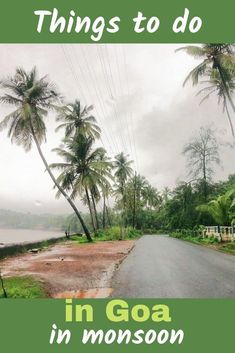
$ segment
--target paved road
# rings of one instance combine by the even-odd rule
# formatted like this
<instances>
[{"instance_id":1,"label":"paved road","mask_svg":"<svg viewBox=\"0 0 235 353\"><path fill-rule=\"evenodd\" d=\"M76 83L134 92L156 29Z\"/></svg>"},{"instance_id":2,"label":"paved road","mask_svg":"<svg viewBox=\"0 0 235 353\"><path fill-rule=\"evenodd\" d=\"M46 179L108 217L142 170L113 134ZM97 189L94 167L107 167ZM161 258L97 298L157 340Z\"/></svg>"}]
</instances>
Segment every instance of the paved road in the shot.
<instances>
[{"instance_id":1,"label":"paved road","mask_svg":"<svg viewBox=\"0 0 235 353\"><path fill-rule=\"evenodd\" d=\"M112 296L116 297L145 298L143 297L156 298L201 298L206 297L210 298L235 297L235 256L221 253L205 247L186 242L166 236L149 235L141 238L137 243L134 249L122 264L119 270L114 277L112 285L114 289Z\"/></svg>"}]
</instances>

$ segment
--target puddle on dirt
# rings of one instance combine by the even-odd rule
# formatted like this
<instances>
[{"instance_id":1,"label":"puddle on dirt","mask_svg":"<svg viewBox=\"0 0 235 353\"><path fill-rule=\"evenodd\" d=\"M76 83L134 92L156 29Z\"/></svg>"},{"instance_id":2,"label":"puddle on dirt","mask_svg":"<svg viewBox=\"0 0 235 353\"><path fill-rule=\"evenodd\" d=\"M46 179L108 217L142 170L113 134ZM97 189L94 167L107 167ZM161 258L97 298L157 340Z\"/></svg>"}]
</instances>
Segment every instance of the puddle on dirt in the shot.
<instances>
[{"instance_id":1,"label":"puddle on dirt","mask_svg":"<svg viewBox=\"0 0 235 353\"><path fill-rule=\"evenodd\" d=\"M39 259L40 262L44 262L48 263L55 262L73 262L74 260L74 258L72 257L62 257L58 258L54 258L44 259Z\"/></svg>"},{"instance_id":2,"label":"puddle on dirt","mask_svg":"<svg viewBox=\"0 0 235 353\"><path fill-rule=\"evenodd\" d=\"M76 299L83 298L106 298L110 296L113 290L113 288L90 288L92 289L73 291L67 291L58 293L52 297L57 298L63 299L61 298L69 299L78 298Z\"/></svg>"}]
</instances>

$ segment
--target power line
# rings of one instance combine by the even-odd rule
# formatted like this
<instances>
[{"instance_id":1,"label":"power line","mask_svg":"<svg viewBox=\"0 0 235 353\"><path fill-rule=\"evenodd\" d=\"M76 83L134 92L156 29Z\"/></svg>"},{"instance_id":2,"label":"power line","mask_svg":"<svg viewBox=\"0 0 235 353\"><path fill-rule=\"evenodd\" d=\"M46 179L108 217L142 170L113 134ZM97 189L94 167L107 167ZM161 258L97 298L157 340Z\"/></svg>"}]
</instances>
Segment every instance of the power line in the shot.
<instances>
[{"instance_id":1,"label":"power line","mask_svg":"<svg viewBox=\"0 0 235 353\"><path fill-rule=\"evenodd\" d=\"M133 114L131 104L130 105L130 122L132 127L131 129L132 133L132 137L134 149L135 156L136 166L137 171L139 172L139 164L137 151L136 146L136 144L133 132L134 132ZM122 49L124 61L125 74L127 86L127 92L130 99L130 91L129 78L129 74L127 69L126 54L125 50L123 45L122 44Z\"/></svg>"},{"instance_id":2,"label":"power line","mask_svg":"<svg viewBox=\"0 0 235 353\"><path fill-rule=\"evenodd\" d=\"M98 45L95 47L97 56L104 79L103 82L108 95L113 103L112 105L114 116L117 122L119 121L121 129L123 133L118 135L113 131L111 138L104 127L104 118L109 116L100 86L99 81L96 76L96 72L90 63L87 56L86 47L80 45L83 62L85 63L84 67L81 67L80 57L79 59L76 51L73 46L70 52L65 50L65 46L61 45L63 53L76 85L79 94L85 103L87 103L87 97L93 97L93 91L99 104L100 110L96 106L95 109L99 117L99 123L102 130L103 131L111 153L116 154L120 153L120 142L126 152L129 151L135 163L137 169L139 169L135 140L133 134L133 118L132 109L130 109L122 115L118 110L117 102L119 90L130 98L130 91L125 51L123 47L121 47L123 56L123 64L124 70L121 70L120 58L118 54L118 46L113 47L116 61L116 67L117 81L115 77L115 71L112 66L113 62L107 47ZM87 81L84 71L85 66L90 79ZM71 54L72 50L75 58L77 69L75 66ZM84 82L84 87L82 83L81 85L80 76ZM125 138L125 130L127 133L127 141ZM88 84L88 81L92 82L92 86ZM78 76L77 68L80 70ZM113 124L110 124L111 128L113 129ZM104 147L104 143L101 138L101 141ZM122 82L122 77L124 78Z\"/></svg>"},{"instance_id":3,"label":"power line","mask_svg":"<svg viewBox=\"0 0 235 353\"><path fill-rule=\"evenodd\" d=\"M112 102L115 102L114 93L112 89L110 77L110 72L108 72L108 64L106 59L105 61L105 54L102 49L104 47L100 46L97 46L97 51L98 49L99 56L101 63L102 68L106 83L106 86L108 94L109 95ZM125 150L125 143L122 134L119 134L118 139L119 137L119 142L123 149ZM119 121L119 119L116 108L116 106L114 103L113 107L113 111L117 122ZM107 55L106 58L107 60Z\"/></svg>"},{"instance_id":4,"label":"power line","mask_svg":"<svg viewBox=\"0 0 235 353\"><path fill-rule=\"evenodd\" d=\"M79 96L81 91L81 95L83 100L84 101L86 105L87 103L86 95L85 95L81 84L80 83L79 78L77 74L77 72L73 64L73 62L70 57L69 52L67 53L63 45L61 45L62 50L64 54L66 61L71 71L73 77L75 81L78 85L80 88L80 93L78 90ZM103 143L102 136L100 139L103 146L105 149L104 141Z\"/></svg>"},{"instance_id":5,"label":"power line","mask_svg":"<svg viewBox=\"0 0 235 353\"><path fill-rule=\"evenodd\" d=\"M107 114L106 106L104 103L103 97L96 75L95 70L93 70L93 68L89 63L87 56L86 48L82 46L81 45L81 49L83 56L87 71L90 77L90 82L92 82L92 86L98 99L99 103L102 113L103 117L108 117L108 112ZM111 149L114 150L118 151L118 146L116 142L116 140L113 135L111 144L109 138L107 134L107 138L108 140L110 145L112 146Z\"/></svg>"}]
</instances>

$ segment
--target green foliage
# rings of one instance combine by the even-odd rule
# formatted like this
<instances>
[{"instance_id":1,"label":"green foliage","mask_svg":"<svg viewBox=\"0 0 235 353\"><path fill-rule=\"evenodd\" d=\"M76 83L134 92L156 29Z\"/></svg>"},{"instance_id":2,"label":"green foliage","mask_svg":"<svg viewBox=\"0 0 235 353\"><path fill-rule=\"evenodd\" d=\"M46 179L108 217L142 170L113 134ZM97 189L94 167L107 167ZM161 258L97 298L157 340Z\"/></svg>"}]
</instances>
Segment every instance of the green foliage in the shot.
<instances>
[{"instance_id":1,"label":"green foliage","mask_svg":"<svg viewBox=\"0 0 235 353\"><path fill-rule=\"evenodd\" d=\"M8 128L8 134L12 141L22 146L27 150L31 150L33 139L48 172L58 190L57 196L63 195L69 203L76 215L62 216L39 216L15 214L0 210L0 223L4 226L10 226L24 228L34 228L47 229L54 228L73 233L84 232L90 241L90 231L94 232L97 239L121 239L134 238L143 230L147 233L168 232L179 228L186 237L200 237L195 228L198 224L211 225L231 223L235 217L233 210L235 204L233 194L227 197L229 190L235 190L235 176L230 176L227 181L214 184L212 178L215 164L219 162L219 145L211 128L201 128L198 135L190 139L183 152L187 155L189 173L193 179L189 182L182 181L172 190L165 188L161 193L141 175L133 174L132 162L124 152L119 153L112 162L105 150L96 144L101 135L101 131L94 116L91 115L92 106L83 107L78 99L64 106L58 106L60 98L54 85L49 82L47 77L39 78L35 68L29 72L18 68L14 76L0 82L6 92L0 99L0 103L6 103L14 107L14 111L7 116L0 124L0 129ZM198 46L186 46L180 49L193 57L202 59L201 63L190 72L186 80L192 79L193 84L197 84L203 78L207 85L199 92L205 94L205 98L215 91L230 119L227 104L228 101L235 112L235 107L231 98L235 86L233 79L235 71L234 46L229 44L209 44ZM44 119L51 108L56 109L57 119L60 123L57 130L64 129L64 138L61 145L55 151L62 160L50 166L60 172L56 180L42 153L40 146L46 137L46 127ZM74 204L78 198L87 206L90 214L81 215ZM107 207L109 196L117 196L114 208ZM175 234L180 238L179 232ZM232 132L233 127L230 121Z\"/></svg>"},{"instance_id":2,"label":"green foliage","mask_svg":"<svg viewBox=\"0 0 235 353\"><path fill-rule=\"evenodd\" d=\"M218 225L230 225L235 216L234 209L234 198L235 190L230 190L225 193L226 194L221 195L216 199L212 200L207 204L197 206L197 210L201 212L208 213L210 214Z\"/></svg>"},{"instance_id":3,"label":"green foliage","mask_svg":"<svg viewBox=\"0 0 235 353\"><path fill-rule=\"evenodd\" d=\"M16 109L5 117L0 124L0 130L8 128L8 135L11 139L11 141L23 147L27 152L31 149L34 138L36 138L39 144L46 140L46 127L44 119L48 112L48 109L52 108L57 101L58 103L59 95L54 84L49 82L46 76L39 78L37 73L37 69L34 67L31 71L27 72L22 68L17 68L14 76L1 81L1 87L6 90L6 93L0 97L0 102L12 106Z\"/></svg>"},{"instance_id":4,"label":"green foliage","mask_svg":"<svg viewBox=\"0 0 235 353\"><path fill-rule=\"evenodd\" d=\"M8 137L10 137L12 142L22 146L26 151L30 151L34 142L37 148L39 154L47 171L55 186L68 202L76 214L80 221L88 239L92 241L90 234L78 210L70 197L60 185L54 176L41 150L41 144L46 141L46 126L44 119L50 109L55 109L61 98L56 90L55 85L49 82L47 76L39 78L35 66L31 71L27 72L22 68L17 68L14 76L13 76L1 81L1 87L7 92L2 96L0 98L0 103L7 104L14 106L14 111L7 115L0 123L0 131L8 127ZM70 175L65 177L69 179Z\"/></svg>"},{"instance_id":5,"label":"green foliage","mask_svg":"<svg viewBox=\"0 0 235 353\"><path fill-rule=\"evenodd\" d=\"M231 242L233 243L227 243L222 246L222 248L232 250L235 252L235 242Z\"/></svg>"},{"instance_id":6,"label":"green foliage","mask_svg":"<svg viewBox=\"0 0 235 353\"><path fill-rule=\"evenodd\" d=\"M193 230L189 229L182 229L171 232L170 231L170 236L181 239L181 238L184 239L188 237L193 238L200 238L202 237L202 233L201 228Z\"/></svg>"},{"instance_id":7,"label":"green foliage","mask_svg":"<svg viewBox=\"0 0 235 353\"><path fill-rule=\"evenodd\" d=\"M126 228L122 228L118 226L114 226L101 231L97 232L96 237L97 240L122 240L133 239L138 237L142 235L142 232L138 230L136 230L131 227Z\"/></svg>"},{"instance_id":8,"label":"green foliage","mask_svg":"<svg viewBox=\"0 0 235 353\"><path fill-rule=\"evenodd\" d=\"M184 240L199 244L201 243L204 244L214 244L219 242L218 238L217 237L213 237L203 238L203 228L204 227L200 226L199 227L192 230L188 229L183 229L175 231L170 233L170 236L175 238Z\"/></svg>"},{"instance_id":9,"label":"green foliage","mask_svg":"<svg viewBox=\"0 0 235 353\"><path fill-rule=\"evenodd\" d=\"M227 101L229 101L234 113L235 111L235 106L233 102L232 95L234 88L233 78L235 72L235 68L234 45L223 43L210 43L199 46L186 46L179 49L177 51L181 50L185 51L189 55L197 59L200 58L202 61L194 68L190 71L185 80L184 84L190 79L195 86L200 82L208 85L209 81L209 88L206 86L206 98L212 93L216 92L220 103L221 99L225 110L226 108L232 134L234 137L234 130L232 122L227 109ZM200 79L204 79L201 82ZM205 93L205 88L203 92Z\"/></svg>"},{"instance_id":10,"label":"green foliage","mask_svg":"<svg viewBox=\"0 0 235 353\"><path fill-rule=\"evenodd\" d=\"M65 130L65 139L79 133L85 136L93 138L93 139L100 138L101 129L100 129L94 116L90 115L90 113L93 109L93 106L89 106L81 107L81 103L79 100L75 100L73 103L69 103L65 106L57 107L57 121L62 122L57 128L56 131L63 129Z\"/></svg>"},{"instance_id":11,"label":"green foliage","mask_svg":"<svg viewBox=\"0 0 235 353\"><path fill-rule=\"evenodd\" d=\"M7 296L9 298L16 298L14 299L22 298L29 299L42 298L46 297L46 294L43 288L43 287L42 283L30 277L13 277L9 278L5 278L4 281L4 286L6 290ZM0 286L0 299L5 297L4 296Z\"/></svg>"}]
</instances>

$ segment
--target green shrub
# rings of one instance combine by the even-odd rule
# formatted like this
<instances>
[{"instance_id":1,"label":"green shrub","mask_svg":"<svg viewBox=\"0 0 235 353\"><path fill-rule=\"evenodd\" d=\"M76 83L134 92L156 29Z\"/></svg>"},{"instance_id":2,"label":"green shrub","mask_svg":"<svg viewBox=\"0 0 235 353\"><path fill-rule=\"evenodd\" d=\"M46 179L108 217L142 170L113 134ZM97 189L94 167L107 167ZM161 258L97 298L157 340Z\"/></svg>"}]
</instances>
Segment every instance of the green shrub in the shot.
<instances>
[{"instance_id":1,"label":"green shrub","mask_svg":"<svg viewBox=\"0 0 235 353\"><path fill-rule=\"evenodd\" d=\"M231 250L235 250L235 242L231 242L233 243L228 243L223 245L222 248L226 248Z\"/></svg>"},{"instance_id":2,"label":"green shrub","mask_svg":"<svg viewBox=\"0 0 235 353\"><path fill-rule=\"evenodd\" d=\"M145 228L141 230L142 234L151 234L149 235L154 234L161 234L168 233L167 231L163 230L161 230L153 228Z\"/></svg>"},{"instance_id":3,"label":"green shrub","mask_svg":"<svg viewBox=\"0 0 235 353\"><path fill-rule=\"evenodd\" d=\"M141 230L137 230L133 228L129 227L127 230L127 238L131 238L130 239L138 237L142 235L143 234Z\"/></svg>"},{"instance_id":4,"label":"green shrub","mask_svg":"<svg viewBox=\"0 0 235 353\"><path fill-rule=\"evenodd\" d=\"M184 239L189 237L194 238L198 238L196 239L202 238L204 229L204 226L197 226L192 229L178 229L171 232L170 231L170 236L181 239Z\"/></svg>"},{"instance_id":5,"label":"green shrub","mask_svg":"<svg viewBox=\"0 0 235 353\"><path fill-rule=\"evenodd\" d=\"M134 229L131 227L126 228L122 228L118 226L114 226L104 230L100 230L96 232L95 237L96 240L118 240L133 239L142 235L142 232L139 230Z\"/></svg>"},{"instance_id":6,"label":"green shrub","mask_svg":"<svg viewBox=\"0 0 235 353\"><path fill-rule=\"evenodd\" d=\"M42 284L31 277L27 276L29 277L17 277L5 278L4 281L4 287L5 287L8 298L15 298L13 299L20 298L32 299L35 298L44 298L46 295ZM4 296L2 291L0 287L0 299L5 297Z\"/></svg>"}]
</instances>

